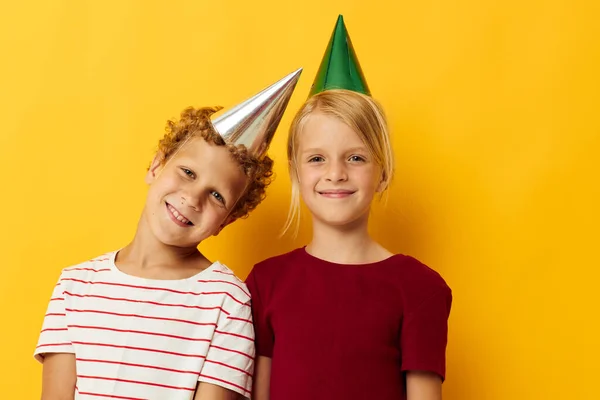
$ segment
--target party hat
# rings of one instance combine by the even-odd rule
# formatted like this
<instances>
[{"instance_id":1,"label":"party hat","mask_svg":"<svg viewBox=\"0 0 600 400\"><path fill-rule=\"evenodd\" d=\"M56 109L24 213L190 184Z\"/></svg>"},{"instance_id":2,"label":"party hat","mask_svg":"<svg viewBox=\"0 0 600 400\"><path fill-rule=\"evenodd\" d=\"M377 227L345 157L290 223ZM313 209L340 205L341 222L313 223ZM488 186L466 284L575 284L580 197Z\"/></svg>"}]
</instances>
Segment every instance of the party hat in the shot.
<instances>
[{"instance_id":1,"label":"party hat","mask_svg":"<svg viewBox=\"0 0 600 400\"><path fill-rule=\"evenodd\" d=\"M326 90L331 89L346 89L370 95L370 91L362 71L344 22L343 16L339 15L334 29L317 74L310 91L309 97Z\"/></svg>"},{"instance_id":2,"label":"party hat","mask_svg":"<svg viewBox=\"0 0 600 400\"><path fill-rule=\"evenodd\" d=\"M251 154L258 158L262 157L266 152L283 115L302 71L300 68L243 102L221 114L211 116L211 121L216 131L222 136L226 143L245 146Z\"/></svg>"}]
</instances>

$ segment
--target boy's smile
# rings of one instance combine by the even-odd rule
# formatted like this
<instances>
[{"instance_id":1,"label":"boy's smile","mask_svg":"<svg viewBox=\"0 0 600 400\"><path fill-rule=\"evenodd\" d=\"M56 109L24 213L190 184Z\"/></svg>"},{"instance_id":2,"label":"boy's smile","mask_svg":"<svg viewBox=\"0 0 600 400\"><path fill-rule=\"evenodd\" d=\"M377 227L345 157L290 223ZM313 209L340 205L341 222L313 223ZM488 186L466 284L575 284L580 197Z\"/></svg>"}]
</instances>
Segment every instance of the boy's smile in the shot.
<instances>
[{"instance_id":1,"label":"boy's smile","mask_svg":"<svg viewBox=\"0 0 600 400\"><path fill-rule=\"evenodd\" d=\"M144 213L147 227L158 240L165 244L180 247L195 247L203 240L218 233L229 221L229 215L244 192L247 184L247 178L238 162L234 159L227 147L214 145L201 138L192 138L164 163L155 160L145 179L150 186Z\"/></svg>"},{"instance_id":2,"label":"boy's smile","mask_svg":"<svg viewBox=\"0 0 600 400\"><path fill-rule=\"evenodd\" d=\"M184 227L193 226L193 223L177 210L177 209L167 202L165 202L166 207L169 214L172 218L175 223L179 225Z\"/></svg>"}]
</instances>

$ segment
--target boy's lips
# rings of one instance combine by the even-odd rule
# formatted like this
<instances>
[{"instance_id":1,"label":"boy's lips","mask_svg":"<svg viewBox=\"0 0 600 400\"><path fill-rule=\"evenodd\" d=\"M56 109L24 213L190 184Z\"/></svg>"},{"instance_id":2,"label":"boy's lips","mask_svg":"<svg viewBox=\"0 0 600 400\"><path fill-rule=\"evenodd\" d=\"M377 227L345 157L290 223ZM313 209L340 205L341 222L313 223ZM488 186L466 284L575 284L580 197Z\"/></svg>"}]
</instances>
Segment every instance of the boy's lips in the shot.
<instances>
[{"instance_id":1,"label":"boy's lips","mask_svg":"<svg viewBox=\"0 0 600 400\"><path fill-rule=\"evenodd\" d=\"M165 202L167 210L168 213L172 220L179 225L185 227L193 226L193 223L182 214L174 207L170 204L166 202Z\"/></svg>"},{"instance_id":2,"label":"boy's lips","mask_svg":"<svg viewBox=\"0 0 600 400\"><path fill-rule=\"evenodd\" d=\"M355 193L356 192L352 190L340 189L334 189L330 190L324 190L318 191L319 194L325 197L332 198L342 198L347 197Z\"/></svg>"}]
</instances>

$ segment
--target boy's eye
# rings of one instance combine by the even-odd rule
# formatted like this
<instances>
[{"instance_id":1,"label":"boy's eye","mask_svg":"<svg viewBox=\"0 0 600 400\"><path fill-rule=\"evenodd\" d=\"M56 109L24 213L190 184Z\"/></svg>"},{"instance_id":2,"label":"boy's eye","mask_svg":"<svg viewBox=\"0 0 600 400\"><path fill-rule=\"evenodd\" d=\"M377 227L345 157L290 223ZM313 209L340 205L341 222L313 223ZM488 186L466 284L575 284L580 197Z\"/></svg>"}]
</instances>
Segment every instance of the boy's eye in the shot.
<instances>
[{"instance_id":1,"label":"boy's eye","mask_svg":"<svg viewBox=\"0 0 600 400\"><path fill-rule=\"evenodd\" d=\"M185 174L191 178L194 178L195 176L194 172L186 168L181 168L181 169L184 173Z\"/></svg>"},{"instance_id":2,"label":"boy's eye","mask_svg":"<svg viewBox=\"0 0 600 400\"><path fill-rule=\"evenodd\" d=\"M225 200L221 194L215 191L212 191L211 194L213 197L217 199L220 203L224 204L225 202Z\"/></svg>"},{"instance_id":3,"label":"boy's eye","mask_svg":"<svg viewBox=\"0 0 600 400\"><path fill-rule=\"evenodd\" d=\"M365 158L361 156L355 155L354 155L350 157L349 160L355 162L361 162L365 161Z\"/></svg>"},{"instance_id":4,"label":"boy's eye","mask_svg":"<svg viewBox=\"0 0 600 400\"><path fill-rule=\"evenodd\" d=\"M314 156L310 158L309 158L308 162L310 163L319 162L323 162L324 160L324 158L320 156Z\"/></svg>"}]
</instances>

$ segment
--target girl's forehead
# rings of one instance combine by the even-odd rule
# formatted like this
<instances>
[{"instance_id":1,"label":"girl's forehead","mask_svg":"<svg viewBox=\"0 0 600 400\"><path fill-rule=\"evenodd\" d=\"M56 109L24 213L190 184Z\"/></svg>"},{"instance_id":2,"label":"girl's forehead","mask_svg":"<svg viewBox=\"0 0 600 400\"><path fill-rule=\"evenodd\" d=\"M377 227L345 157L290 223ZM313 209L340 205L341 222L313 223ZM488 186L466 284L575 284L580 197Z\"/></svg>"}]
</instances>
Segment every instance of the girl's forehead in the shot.
<instances>
[{"instance_id":1,"label":"girl's forehead","mask_svg":"<svg viewBox=\"0 0 600 400\"><path fill-rule=\"evenodd\" d=\"M299 148L324 147L357 147L363 145L363 142L359 135L349 126L336 117L322 114L313 114L307 120L297 135L297 144Z\"/></svg>"}]
</instances>

